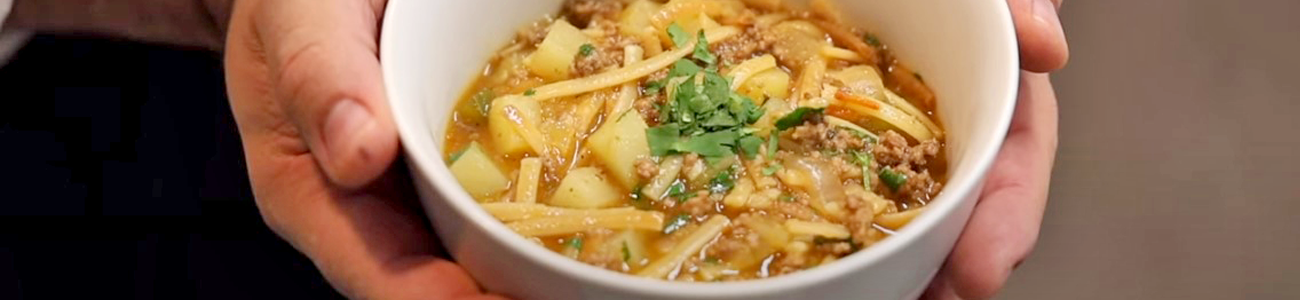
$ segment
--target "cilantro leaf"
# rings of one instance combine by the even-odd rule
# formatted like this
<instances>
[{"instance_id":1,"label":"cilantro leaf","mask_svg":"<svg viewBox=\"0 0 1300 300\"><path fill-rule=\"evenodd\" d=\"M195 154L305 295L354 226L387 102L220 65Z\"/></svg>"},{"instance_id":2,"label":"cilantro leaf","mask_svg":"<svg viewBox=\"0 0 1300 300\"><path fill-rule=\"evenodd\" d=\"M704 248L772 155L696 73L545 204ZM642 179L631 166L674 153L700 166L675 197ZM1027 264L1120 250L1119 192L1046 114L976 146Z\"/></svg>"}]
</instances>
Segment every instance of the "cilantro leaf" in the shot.
<instances>
[{"instance_id":1,"label":"cilantro leaf","mask_svg":"<svg viewBox=\"0 0 1300 300\"><path fill-rule=\"evenodd\" d=\"M779 130L784 130L795 127L804 123L805 120L811 117L824 113L825 108L819 108L801 107L784 116L776 121L776 128Z\"/></svg>"},{"instance_id":2,"label":"cilantro leaf","mask_svg":"<svg viewBox=\"0 0 1300 300\"><path fill-rule=\"evenodd\" d=\"M767 151L767 158L770 160L774 159L779 147L778 140L779 135L779 131L774 128L769 135Z\"/></svg>"},{"instance_id":3,"label":"cilantro leaf","mask_svg":"<svg viewBox=\"0 0 1300 300\"><path fill-rule=\"evenodd\" d=\"M735 115L742 116L741 121L747 124L751 124L757 122L766 112L765 110L755 104L753 100L746 96L738 94L732 94L730 98L729 108Z\"/></svg>"},{"instance_id":4,"label":"cilantro leaf","mask_svg":"<svg viewBox=\"0 0 1300 300\"><path fill-rule=\"evenodd\" d=\"M532 96L536 94L536 93L535 89L529 89L525 91L523 95L526 96Z\"/></svg>"},{"instance_id":5,"label":"cilantro leaf","mask_svg":"<svg viewBox=\"0 0 1300 300\"><path fill-rule=\"evenodd\" d=\"M750 159L754 158L758 154L760 147L764 142L761 138L752 135L748 135L743 137L739 141L739 146L742 151L746 156L746 157Z\"/></svg>"},{"instance_id":6,"label":"cilantro leaf","mask_svg":"<svg viewBox=\"0 0 1300 300\"><path fill-rule=\"evenodd\" d=\"M569 240L565 245L567 247L580 250L583 248L583 239L580 237L576 237L574 238Z\"/></svg>"},{"instance_id":7,"label":"cilantro leaf","mask_svg":"<svg viewBox=\"0 0 1300 300\"><path fill-rule=\"evenodd\" d=\"M869 152L854 151L850 153L853 157L855 162L860 166L863 177L863 184L865 189L869 191L871 190L870 170L870 166L873 158Z\"/></svg>"},{"instance_id":8,"label":"cilantro leaf","mask_svg":"<svg viewBox=\"0 0 1300 300\"><path fill-rule=\"evenodd\" d=\"M672 23L667 29L668 34L674 43L677 47L681 47L685 45L690 42L690 34L685 31L681 26L676 23Z\"/></svg>"},{"instance_id":9,"label":"cilantro leaf","mask_svg":"<svg viewBox=\"0 0 1300 300\"><path fill-rule=\"evenodd\" d=\"M703 134L699 136L691 137L676 149L680 152L693 152L705 156L713 156L711 157L722 156L731 153L730 145L733 147L739 137L737 131L717 131Z\"/></svg>"},{"instance_id":10,"label":"cilantro leaf","mask_svg":"<svg viewBox=\"0 0 1300 300\"><path fill-rule=\"evenodd\" d=\"M895 192L905 184L907 183L908 177L904 174L902 174L892 170L893 169L882 168L879 174L882 181L890 190Z\"/></svg>"},{"instance_id":11,"label":"cilantro leaf","mask_svg":"<svg viewBox=\"0 0 1300 300\"><path fill-rule=\"evenodd\" d=\"M828 238L820 236L816 236L814 239L814 245L824 245L831 244L846 243L850 245L851 251L855 251L860 250L861 244L856 243L850 238L844 238L840 239L832 238Z\"/></svg>"},{"instance_id":12,"label":"cilantro leaf","mask_svg":"<svg viewBox=\"0 0 1300 300\"><path fill-rule=\"evenodd\" d=\"M674 63L675 64L671 67L667 78L680 77L687 76L691 76L695 75L703 69L699 65L689 60L685 59L681 59Z\"/></svg>"},{"instance_id":13,"label":"cilantro leaf","mask_svg":"<svg viewBox=\"0 0 1300 300\"><path fill-rule=\"evenodd\" d=\"M582 57L586 57L590 56L594 53L596 49L592 44L588 43L581 45L579 53Z\"/></svg>"},{"instance_id":14,"label":"cilantro leaf","mask_svg":"<svg viewBox=\"0 0 1300 300\"><path fill-rule=\"evenodd\" d=\"M709 44L703 30L698 32L698 40L692 57L704 63L709 66L716 68L717 62L717 57L709 51Z\"/></svg>"},{"instance_id":15,"label":"cilantro leaf","mask_svg":"<svg viewBox=\"0 0 1300 300\"><path fill-rule=\"evenodd\" d=\"M702 126L711 127L733 127L739 125L739 123L732 115L724 113L713 113L711 117L703 122Z\"/></svg>"},{"instance_id":16,"label":"cilantro leaf","mask_svg":"<svg viewBox=\"0 0 1300 300\"><path fill-rule=\"evenodd\" d=\"M450 155L449 159L449 163L453 163L455 162L468 151L471 146L467 146L462 149Z\"/></svg>"},{"instance_id":17,"label":"cilantro leaf","mask_svg":"<svg viewBox=\"0 0 1300 300\"><path fill-rule=\"evenodd\" d=\"M622 245L622 249L623 261L628 263L631 259L631 255L629 247L627 242L623 241Z\"/></svg>"},{"instance_id":18,"label":"cilantro leaf","mask_svg":"<svg viewBox=\"0 0 1300 300\"><path fill-rule=\"evenodd\" d=\"M680 129L678 124L666 124L647 129L646 133L649 146L651 150L651 154L655 156L663 156L673 152L680 138Z\"/></svg>"},{"instance_id":19,"label":"cilantro leaf","mask_svg":"<svg viewBox=\"0 0 1300 300\"><path fill-rule=\"evenodd\" d=\"M494 93L491 89L485 88L476 93L472 98L471 102L476 111L482 116L486 117L490 109L491 102L495 97Z\"/></svg>"},{"instance_id":20,"label":"cilantro leaf","mask_svg":"<svg viewBox=\"0 0 1300 300\"><path fill-rule=\"evenodd\" d=\"M689 223L691 219L690 215L684 214L680 214L666 221L663 230L663 234L671 234L683 228Z\"/></svg>"},{"instance_id":21,"label":"cilantro leaf","mask_svg":"<svg viewBox=\"0 0 1300 300\"><path fill-rule=\"evenodd\" d=\"M706 72L704 75L704 80L703 85L704 95L708 96L710 100L717 104L727 103L732 97L733 93L730 88L730 81L715 72Z\"/></svg>"},{"instance_id":22,"label":"cilantro leaf","mask_svg":"<svg viewBox=\"0 0 1300 300\"><path fill-rule=\"evenodd\" d=\"M766 176L770 176L774 174L783 168L783 166L779 164L773 164L763 169L763 175Z\"/></svg>"},{"instance_id":23,"label":"cilantro leaf","mask_svg":"<svg viewBox=\"0 0 1300 300\"><path fill-rule=\"evenodd\" d=\"M712 179L710 181L708 185L709 191L714 194L724 194L732 189L735 185L734 181L731 177L732 174L730 170L728 170L720 173Z\"/></svg>"},{"instance_id":24,"label":"cilantro leaf","mask_svg":"<svg viewBox=\"0 0 1300 300\"><path fill-rule=\"evenodd\" d=\"M869 34L866 34L864 39L867 44L873 47L878 48L882 46L882 44L878 38L878 37L873 34L867 33Z\"/></svg>"},{"instance_id":25,"label":"cilantro leaf","mask_svg":"<svg viewBox=\"0 0 1300 300\"><path fill-rule=\"evenodd\" d=\"M684 182L678 181L671 184L667 192L667 197L677 197L686 194L686 188Z\"/></svg>"},{"instance_id":26,"label":"cilantro leaf","mask_svg":"<svg viewBox=\"0 0 1300 300\"><path fill-rule=\"evenodd\" d=\"M644 91L647 94L658 94L664 88L667 83L666 77L665 79L650 81L645 84Z\"/></svg>"}]
</instances>

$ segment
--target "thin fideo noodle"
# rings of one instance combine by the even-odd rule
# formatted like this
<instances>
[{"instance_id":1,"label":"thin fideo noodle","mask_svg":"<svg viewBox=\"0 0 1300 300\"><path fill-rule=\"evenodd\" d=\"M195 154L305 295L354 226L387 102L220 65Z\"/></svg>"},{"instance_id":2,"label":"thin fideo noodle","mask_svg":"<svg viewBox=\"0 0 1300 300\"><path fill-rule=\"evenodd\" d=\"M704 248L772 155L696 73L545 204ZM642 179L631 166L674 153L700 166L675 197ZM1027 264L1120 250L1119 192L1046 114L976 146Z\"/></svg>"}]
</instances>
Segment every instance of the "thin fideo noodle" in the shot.
<instances>
[{"instance_id":1,"label":"thin fideo noodle","mask_svg":"<svg viewBox=\"0 0 1300 300\"><path fill-rule=\"evenodd\" d=\"M692 42L675 50L663 53L650 59L638 62L616 70L588 77L558 82L536 88L533 95L527 97L538 101L576 95L612 87L647 76L657 71L668 67L678 60L694 52L696 42ZM706 39L711 43L721 41L740 33L739 28L727 26L711 29L705 31Z\"/></svg>"}]
</instances>

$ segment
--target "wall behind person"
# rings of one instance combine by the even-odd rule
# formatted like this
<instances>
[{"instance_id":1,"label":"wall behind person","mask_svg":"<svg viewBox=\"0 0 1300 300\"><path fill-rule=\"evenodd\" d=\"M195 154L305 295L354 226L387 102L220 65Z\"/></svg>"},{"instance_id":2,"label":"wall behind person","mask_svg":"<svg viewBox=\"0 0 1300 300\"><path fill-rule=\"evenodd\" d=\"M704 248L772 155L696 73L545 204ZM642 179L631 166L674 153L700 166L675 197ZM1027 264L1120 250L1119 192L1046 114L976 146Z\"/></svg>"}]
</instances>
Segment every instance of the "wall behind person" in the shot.
<instances>
[{"instance_id":1,"label":"wall behind person","mask_svg":"<svg viewBox=\"0 0 1300 300\"><path fill-rule=\"evenodd\" d=\"M1300 224L1300 132L1300 63L1300 0L1221 1L1211 0L1065 0L1063 18L1074 55L1069 68L1055 76L1062 114L1060 147L1048 210L1036 253L1015 273L1001 299L1300 299L1300 239L1294 234Z\"/></svg>"}]
</instances>

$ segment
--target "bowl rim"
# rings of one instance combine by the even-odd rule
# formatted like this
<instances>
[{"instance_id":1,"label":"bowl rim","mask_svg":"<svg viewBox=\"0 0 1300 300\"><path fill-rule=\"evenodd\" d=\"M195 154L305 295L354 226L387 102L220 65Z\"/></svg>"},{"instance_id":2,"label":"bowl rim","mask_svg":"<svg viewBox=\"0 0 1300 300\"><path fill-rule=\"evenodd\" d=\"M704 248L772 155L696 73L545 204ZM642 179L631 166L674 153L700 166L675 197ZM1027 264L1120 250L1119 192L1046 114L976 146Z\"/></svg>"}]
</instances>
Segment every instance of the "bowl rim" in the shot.
<instances>
[{"instance_id":1,"label":"bowl rim","mask_svg":"<svg viewBox=\"0 0 1300 300\"><path fill-rule=\"evenodd\" d=\"M550 271L578 281L642 295L661 297L684 297L707 298L758 296L805 288L842 277L857 270L874 266L915 242L925 233L937 226L943 219L948 218L961 206L964 196L977 192L987 172L992 166L1006 137L1016 105L1020 80L1018 42L1010 10L1005 4L993 11L999 33L1007 38L1005 48L1015 51L1010 58L1007 79L1003 90L1010 99L998 112L1003 117L995 121L993 139L986 147L966 151L981 151L969 162L974 165L969 177L949 178L947 185L927 208L928 212L920 215L906 226L880 242L840 259L835 263L776 277L730 282L712 282L708 283L680 282L645 278L595 267L563 256L534 243L515 233L488 213L458 185L441 155L416 155L410 143L402 142L402 149L412 172L421 172L441 199L436 201L444 201L468 222L486 232L492 241L503 245L519 256ZM383 63L385 57L395 57L391 49L399 46L397 39L388 38L393 30L410 30L394 27L393 11L399 11L413 1L389 0L381 27L380 54L382 73L385 78L392 78L404 65ZM405 121L399 104L390 100L390 106L402 141L427 138L433 133L430 127L415 126L412 121ZM397 90L392 80L385 80L385 89L390 98L406 94Z\"/></svg>"}]
</instances>

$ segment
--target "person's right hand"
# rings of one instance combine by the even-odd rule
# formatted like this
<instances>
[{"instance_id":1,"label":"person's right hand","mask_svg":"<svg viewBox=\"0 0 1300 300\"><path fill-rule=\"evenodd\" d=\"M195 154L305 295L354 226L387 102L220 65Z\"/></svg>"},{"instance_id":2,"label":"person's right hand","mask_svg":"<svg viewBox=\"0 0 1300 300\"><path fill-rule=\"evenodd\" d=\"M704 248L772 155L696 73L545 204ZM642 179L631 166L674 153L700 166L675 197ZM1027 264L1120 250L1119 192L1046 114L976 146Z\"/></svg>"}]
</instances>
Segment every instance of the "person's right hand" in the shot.
<instances>
[{"instance_id":1,"label":"person's right hand","mask_svg":"<svg viewBox=\"0 0 1300 300\"><path fill-rule=\"evenodd\" d=\"M1064 0L1007 0L1012 12L1013 20L1016 26L1021 58L1021 67L1026 71L1037 73L1050 73L1064 68L1069 59L1069 49L1066 37L1059 17L1058 11Z\"/></svg>"},{"instance_id":2,"label":"person's right hand","mask_svg":"<svg viewBox=\"0 0 1300 300\"><path fill-rule=\"evenodd\" d=\"M1047 201L1049 184L1057 146L1058 109L1056 97L1049 76L1031 72L1052 72L1064 67L1070 55L1057 11L1062 0L1008 0L1017 29L1023 68L1017 104L1011 125L996 161L987 174L985 185L974 211L945 265L922 298L932 300L965 299L984 299L993 297L1004 285L1014 269L1029 255L1035 245Z\"/></svg>"},{"instance_id":3,"label":"person's right hand","mask_svg":"<svg viewBox=\"0 0 1300 300\"><path fill-rule=\"evenodd\" d=\"M397 155L399 142L385 97L377 52L378 30L386 2L382 0L240 0L235 3L226 46L226 76L231 105L239 127L256 202L265 222L278 234L311 259L328 281L343 294L354 299L500 299L482 293L471 277L457 265L436 254L437 245L413 194L403 168L390 168Z\"/></svg>"}]
</instances>

